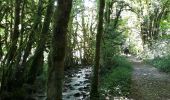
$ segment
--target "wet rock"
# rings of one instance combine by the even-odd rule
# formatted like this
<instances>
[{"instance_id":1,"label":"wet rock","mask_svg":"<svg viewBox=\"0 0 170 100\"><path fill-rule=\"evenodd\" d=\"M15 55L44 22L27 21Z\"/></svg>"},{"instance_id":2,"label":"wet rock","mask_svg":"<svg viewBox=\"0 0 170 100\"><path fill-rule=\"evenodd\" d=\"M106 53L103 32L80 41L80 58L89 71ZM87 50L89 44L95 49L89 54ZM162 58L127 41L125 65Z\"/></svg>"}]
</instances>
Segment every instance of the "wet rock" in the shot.
<instances>
[{"instance_id":1,"label":"wet rock","mask_svg":"<svg viewBox=\"0 0 170 100\"><path fill-rule=\"evenodd\" d=\"M83 91L84 89L84 87L82 87L78 88L79 91Z\"/></svg>"},{"instance_id":2,"label":"wet rock","mask_svg":"<svg viewBox=\"0 0 170 100\"><path fill-rule=\"evenodd\" d=\"M90 83L90 80L85 80L84 83Z\"/></svg>"},{"instance_id":3,"label":"wet rock","mask_svg":"<svg viewBox=\"0 0 170 100\"><path fill-rule=\"evenodd\" d=\"M75 90L75 89L70 83L68 86L67 84L66 90L70 89L71 90Z\"/></svg>"},{"instance_id":4,"label":"wet rock","mask_svg":"<svg viewBox=\"0 0 170 100\"><path fill-rule=\"evenodd\" d=\"M83 84L85 82L81 81L80 80L79 84Z\"/></svg>"},{"instance_id":5,"label":"wet rock","mask_svg":"<svg viewBox=\"0 0 170 100\"><path fill-rule=\"evenodd\" d=\"M71 97L69 96L65 97L68 99Z\"/></svg>"},{"instance_id":6,"label":"wet rock","mask_svg":"<svg viewBox=\"0 0 170 100\"><path fill-rule=\"evenodd\" d=\"M83 78L88 79L90 78L90 75L89 74L85 74L85 77Z\"/></svg>"},{"instance_id":7,"label":"wet rock","mask_svg":"<svg viewBox=\"0 0 170 100\"><path fill-rule=\"evenodd\" d=\"M83 72L81 71L77 72L81 74Z\"/></svg>"},{"instance_id":8,"label":"wet rock","mask_svg":"<svg viewBox=\"0 0 170 100\"><path fill-rule=\"evenodd\" d=\"M68 77L72 77L72 74L68 74Z\"/></svg>"},{"instance_id":9,"label":"wet rock","mask_svg":"<svg viewBox=\"0 0 170 100\"><path fill-rule=\"evenodd\" d=\"M81 87L77 89L80 91L87 91L91 88L86 86L85 87Z\"/></svg>"},{"instance_id":10,"label":"wet rock","mask_svg":"<svg viewBox=\"0 0 170 100\"><path fill-rule=\"evenodd\" d=\"M66 84L64 88L63 92L66 92L68 90L75 90L75 88L70 84Z\"/></svg>"},{"instance_id":11,"label":"wet rock","mask_svg":"<svg viewBox=\"0 0 170 100\"><path fill-rule=\"evenodd\" d=\"M77 97L81 100L83 99L84 100L83 98L87 98L88 96L88 94L87 94L90 88L88 85L89 83L90 85L90 80L89 82L90 76L89 69L87 68L76 68L78 69L73 69L69 70L66 74L69 74L67 75L69 76L65 77L64 88L63 92L64 91L66 95L65 94L65 99L68 100L72 98L73 95L73 97ZM76 91L74 90L78 91L76 90L80 91L75 93L75 92L70 93L70 91ZM78 100L77 98L76 100ZM73 93L75 94L72 94Z\"/></svg>"},{"instance_id":12,"label":"wet rock","mask_svg":"<svg viewBox=\"0 0 170 100\"><path fill-rule=\"evenodd\" d=\"M83 89L86 91L87 91L91 88L86 86L85 86Z\"/></svg>"},{"instance_id":13,"label":"wet rock","mask_svg":"<svg viewBox=\"0 0 170 100\"><path fill-rule=\"evenodd\" d=\"M65 88L67 88L71 87L71 84L65 84Z\"/></svg>"},{"instance_id":14,"label":"wet rock","mask_svg":"<svg viewBox=\"0 0 170 100\"><path fill-rule=\"evenodd\" d=\"M86 87L90 87L90 84L87 84Z\"/></svg>"},{"instance_id":15,"label":"wet rock","mask_svg":"<svg viewBox=\"0 0 170 100\"><path fill-rule=\"evenodd\" d=\"M65 83L69 83L73 81L69 78L66 80L65 79Z\"/></svg>"},{"instance_id":16,"label":"wet rock","mask_svg":"<svg viewBox=\"0 0 170 100\"><path fill-rule=\"evenodd\" d=\"M73 87L68 88L71 90L75 90L75 88Z\"/></svg>"},{"instance_id":17,"label":"wet rock","mask_svg":"<svg viewBox=\"0 0 170 100\"><path fill-rule=\"evenodd\" d=\"M72 77L75 77L76 75L77 74L72 74Z\"/></svg>"},{"instance_id":18,"label":"wet rock","mask_svg":"<svg viewBox=\"0 0 170 100\"><path fill-rule=\"evenodd\" d=\"M74 97L80 97L81 94L80 93L76 93L75 95L74 93Z\"/></svg>"},{"instance_id":19,"label":"wet rock","mask_svg":"<svg viewBox=\"0 0 170 100\"><path fill-rule=\"evenodd\" d=\"M68 89L64 87L63 92L66 92Z\"/></svg>"},{"instance_id":20,"label":"wet rock","mask_svg":"<svg viewBox=\"0 0 170 100\"><path fill-rule=\"evenodd\" d=\"M76 84L73 86L80 86L80 84Z\"/></svg>"},{"instance_id":21,"label":"wet rock","mask_svg":"<svg viewBox=\"0 0 170 100\"><path fill-rule=\"evenodd\" d=\"M83 97L83 98L87 97L88 94L84 91L81 92L81 93Z\"/></svg>"}]
</instances>

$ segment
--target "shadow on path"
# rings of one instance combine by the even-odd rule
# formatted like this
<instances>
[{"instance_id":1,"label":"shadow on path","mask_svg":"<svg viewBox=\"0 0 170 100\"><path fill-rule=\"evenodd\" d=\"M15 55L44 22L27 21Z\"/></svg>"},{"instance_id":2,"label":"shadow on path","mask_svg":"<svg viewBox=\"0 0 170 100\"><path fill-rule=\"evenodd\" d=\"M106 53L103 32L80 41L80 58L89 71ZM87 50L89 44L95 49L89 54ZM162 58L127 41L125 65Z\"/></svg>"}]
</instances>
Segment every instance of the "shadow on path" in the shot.
<instances>
[{"instance_id":1,"label":"shadow on path","mask_svg":"<svg viewBox=\"0 0 170 100\"><path fill-rule=\"evenodd\" d=\"M167 74L159 71L159 70L154 67L150 65L145 64L140 60L134 57L129 57L129 59L132 63L133 69L134 69L132 77L131 95L134 100L170 100L170 75Z\"/></svg>"}]
</instances>

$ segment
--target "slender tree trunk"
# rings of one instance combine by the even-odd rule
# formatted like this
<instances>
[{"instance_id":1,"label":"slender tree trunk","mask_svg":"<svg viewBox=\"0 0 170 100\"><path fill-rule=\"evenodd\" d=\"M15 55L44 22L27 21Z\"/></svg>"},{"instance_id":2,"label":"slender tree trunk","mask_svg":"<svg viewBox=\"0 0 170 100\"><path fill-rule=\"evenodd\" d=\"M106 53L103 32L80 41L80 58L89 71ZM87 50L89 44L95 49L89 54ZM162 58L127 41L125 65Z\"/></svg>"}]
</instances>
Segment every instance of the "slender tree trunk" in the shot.
<instances>
[{"instance_id":1,"label":"slender tree trunk","mask_svg":"<svg viewBox=\"0 0 170 100\"><path fill-rule=\"evenodd\" d=\"M66 70L75 65L73 59L73 48L75 47L73 42L72 41L72 40L74 37L73 22L73 16L72 18L73 14L73 11L70 16L71 16L69 22L68 26L68 30L69 34L67 36L67 42L68 40L66 51L65 66L65 70Z\"/></svg>"},{"instance_id":2,"label":"slender tree trunk","mask_svg":"<svg viewBox=\"0 0 170 100\"><path fill-rule=\"evenodd\" d=\"M3 55L2 44L2 38L0 34L0 61L1 61ZM0 63L0 64L1 64L2 63Z\"/></svg>"},{"instance_id":3,"label":"slender tree trunk","mask_svg":"<svg viewBox=\"0 0 170 100\"><path fill-rule=\"evenodd\" d=\"M19 63L20 63L23 49L24 49L23 46L23 33L25 29L24 24L25 16L25 12L24 14L26 2L24 1L23 0L21 7L21 21L20 19L21 23L20 37L19 41L20 39L19 43L19 47L17 51L17 55L16 60L13 66L16 68L14 72L14 77L12 81L14 81L11 83L15 83L13 85L13 87L18 88L22 86L21 84L23 84L23 80L21 80L23 76L22 74L21 76L21 73L25 73L21 71L21 67Z\"/></svg>"},{"instance_id":4,"label":"slender tree trunk","mask_svg":"<svg viewBox=\"0 0 170 100\"><path fill-rule=\"evenodd\" d=\"M51 66L49 66L48 72L48 76L47 93L47 100L62 100L62 86L63 82L64 66L65 51L66 47L66 38L67 28L69 20L71 10L72 6L72 0L58 0L57 6L54 15L54 22L52 38L51 56L50 58L51 62Z\"/></svg>"},{"instance_id":5,"label":"slender tree trunk","mask_svg":"<svg viewBox=\"0 0 170 100\"><path fill-rule=\"evenodd\" d=\"M22 66L25 66L27 61L27 59L31 51L33 43L35 42L35 33L36 33L38 29L38 25L41 23L42 9L43 3L42 5L42 0L39 0L38 3L38 8L35 16L34 23L33 27L30 33L28 42L26 48L24 52L22 64Z\"/></svg>"},{"instance_id":6,"label":"slender tree trunk","mask_svg":"<svg viewBox=\"0 0 170 100\"><path fill-rule=\"evenodd\" d=\"M14 27L14 31L10 33L12 33L11 36L11 46L8 52L7 57L7 64L10 64L11 60L14 58L17 48L17 44L19 36L19 31L20 17L20 10L21 0L15 0L15 12Z\"/></svg>"},{"instance_id":7,"label":"slender tree trunk","mask_svg":"<svg viewBox=\"0 0 170 100\"><path fill-rule=\"evenodd\" d=\"M84 17L85 17L84 14L84 13L83 11L81 16L82 18L82 25L83 39L83 48L84 54L83 55L82 64L85 65L87 64L87 49L86 44L87 40L86 36L87 38L87 29Z\"/></svg>"},{"instance_id":8,"label":"slender tree trunk","mask_svg":"<svg viewBox=\"0 0 170 100\"><path fill-rule=\"evenodd\" d=\"M10 77L12 77L11 73L12 69L12 64L15 57L17 48L17 44L20 32L19 34L20 15L20 10L21 0L15 0L15 9L14 24L14 30L11 35L11 44L8 52L6 56L7 59L6 60L5 58L6 62L2 67L6 66L8 70L4 72L3 71L1 86L1 91L5 90L9 91L7 90L11 90L11 83L10 83L12 78Z\"/></svg>"},{"instance_id":9,"label":"slender tree trunk","mask_svg":"<svg viewBox=\"0 0 170 100\"><path fill-rule=\"evenodd\" d=\"M121 6L117 13L116 12L116 17L114 23L113 29L116 29L118 25L119 19L121 15L121 13L123 10L124 6L122 4Z\"/></svg>"},{"instance_id":10,"label":"slender tree trunk","mask_svg":"<svg viewBox=\"0 0 170 100\"><path fill-rule=\"evenodd\" d=\"M41 32L40 41L39 40L38 45L35 51L35 56L34 54L33 60L32 62L30 71L28 75L28 83L32 83L30 84L34 83L35 80L37 75L38 75L42 72L43 64L44 57L43 54L45 47L46 41L48 36L48 32L50 24L51 19L53 12L53 10L54 0L49 0L48 3L49 3L47 9L47 10L44 21L43 27Z\"/></svg>"},{"instance_id":11,"label":"slender tree trunk","mask_svg":"<svg viewBox=\"0 0 170 100\"><path fill-rule=\"evenodd\" d=\"M91 84L90 99L93 100L98 100L99 95L98 91L98 87L99 73L99 69L100 63L99 65L100 55L101 40L103 31L103 15L105 3L105 0L100 0L99 11L98 13L99 15L98 25L96 39L96 50L95 59L95 63L93 73L92 86Z\"/></svg>"}]
</instances>

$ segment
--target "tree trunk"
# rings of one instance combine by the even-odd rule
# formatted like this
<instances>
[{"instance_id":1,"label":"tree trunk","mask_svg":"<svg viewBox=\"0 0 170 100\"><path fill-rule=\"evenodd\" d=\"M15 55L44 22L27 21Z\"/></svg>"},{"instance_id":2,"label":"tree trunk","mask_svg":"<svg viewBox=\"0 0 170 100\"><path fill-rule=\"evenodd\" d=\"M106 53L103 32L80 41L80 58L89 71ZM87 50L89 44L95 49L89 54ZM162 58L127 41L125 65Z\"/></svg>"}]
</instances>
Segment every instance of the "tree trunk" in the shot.
<instances>
[{"instance_id":1,"label":"tree trunk","mask_svg":"<svg viewBox=\"0 0 170 100\"><path fill-rule=\"evenodd\" d=\"M2 44L2 39L0 34L0 62L1 60L1 59L3 55ZM0 64L1 64L2 63L0 63Z\"/></svg>"},{"instance_id":2,"label":"tree trunk","mask_svg":"<svg viewBox=\"0 0 170 100\"><path fill-rule=\"evenodd\" d=\"M98 13L99 15L98 25L96 39L96 50L95 59L95 63L93 71L93 76L91 88L90 97L91 100L98 100L99 95L98 91L98 87L99 73L99 69L100 63L99 65L100 55L101 40L103 31L103 15L105 3L105 0L100 0L99 11Z\"/></svg>"},{"instance_id":3,"label":"tree trunk","mask_svg":"<svg viewBox=\"0 0 170 100\"><path fill-rule=\"evenodd\" d=\"M43 54L45 47L46 41L48 36L48 32L49 28L53 10L54 0L49 0L48 3L49 3L47 9L46 16L45 14L44 24L41 32L40 41L39 40L38 45L35 51L35 55L34 55L30 70L29 74L28 75L28 83L32 83L30 84L34 83L35 80L37 75L38 75L42 72L43 64L44 57Z\"/></svg>"},{"instance_id":4,"label":"tree trunk","mask_svg":"<svg viewBox=\"0 0 170 100\"><path fill-rule=\"evenodd\" d=\"M3 67L6 66L8 70L6 72L2 72L4 73L2 76L2 80L1 85L2 83L1 87L1 91L6 90L11 90L11 84L10 82L12 78L10 77L12 77L11 73L12 69L12 64L15 57L17 48L17 44L19 36L19 32L20 16L20 10L21 0L15 0L15 14L14 19L15 17L14 22L14 31L12 32L11 39L11 43L8 53L7 52L6 57L7 57L5 65L3 65Z\"/></svg>"},{"instance_id":5,"label":"tree trunk","mask_svg":"<svg viewBox=\"0 0 170 100\"><path fill-rule=\"evenodd\" d=\"M65 51L66 47L66 38L67 28L69 20L71 10L72 6L72 0L58 0L57 3L58 4L55 11L54 16L54 23L52 37L51 58L50 56L51 64L51 66L49 66L48 71L48 76L47 93L47 100L62 100L62 86L63 82L64 66Z\"/></svg>"},{"instance_id":6,"label":"tree trunk","mask_svg":"<svg viewBox=\"0 0 170 100\"><path fill-rule=\"evenodd\" d=\"M21 66L25 67L24 66L26 65L27 59L30 54L32 47L32 46L35 41L35 33L36 33L38 29L38 25L41 23L42 9L43 4L42 3L43 0L39 0L38 2L38 6L34 21L33 27L30 33L28 42L26 46L26 48L24 52L22 64Z\"/></svg>"}]
</instances>

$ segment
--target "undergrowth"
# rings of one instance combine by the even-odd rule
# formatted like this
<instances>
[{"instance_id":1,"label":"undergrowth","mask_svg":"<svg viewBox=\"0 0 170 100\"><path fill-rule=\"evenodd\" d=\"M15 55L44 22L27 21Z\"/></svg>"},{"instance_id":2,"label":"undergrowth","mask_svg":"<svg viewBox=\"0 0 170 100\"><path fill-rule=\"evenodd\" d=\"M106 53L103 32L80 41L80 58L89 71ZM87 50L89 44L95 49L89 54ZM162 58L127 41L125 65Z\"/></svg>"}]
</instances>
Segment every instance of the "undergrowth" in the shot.
<instances>
[{"instance_id":1,"label":"undergrowth","mask_svg":"<svg viewBox=\"0 0 170 100\"><path fill-rule=\"evenodd\" d=\"M113 97L117 96L121 96L128 97L128 96L130 93L130 87L131 81L132 69L131 65L127 60L125 57L116 56L112 58L112 60L114 63L115 64L111 65L112 67L109 66L109 70L105 70L105 72L102 72L101 75L100 89L100 93L104 96L101 97L109 96L113 96ZM106 67L102 67L105 69L107 69L107 66L104 66Z\"/></svg>"},{"instance_id":2,"label":"undergrowth","mask_svg":"<svg viewBox=\"0 0 170 100\"><path fill-rule=\"evenodd\" d=\"M155 67L159 69L164 72L168 72L169 74L170 70L170 55L163 57L156 57L156 58L152 60L148 60L147 62L148 62L154 66Z\"/></svg>"}]
</instances>

